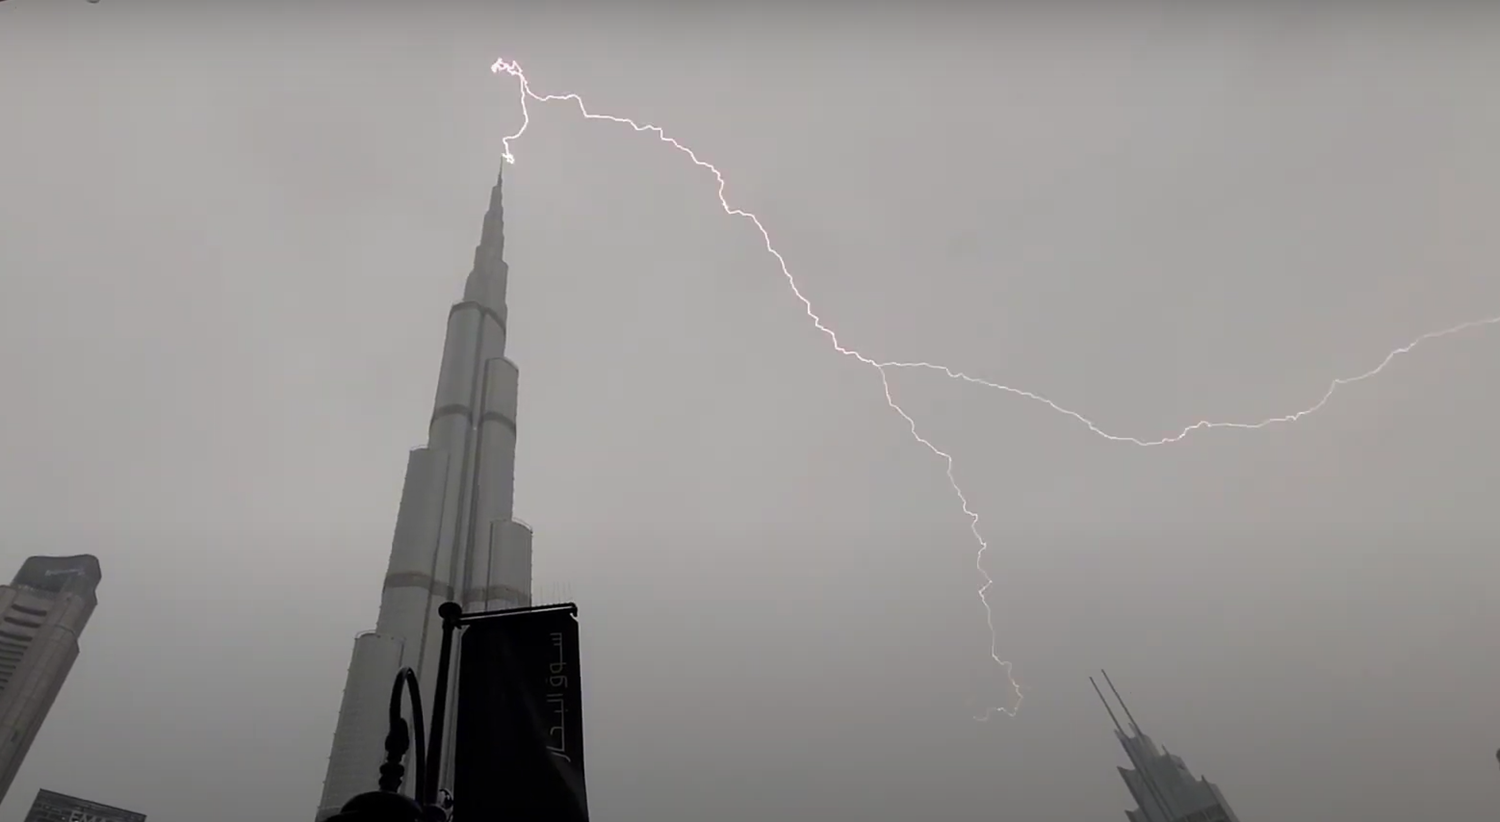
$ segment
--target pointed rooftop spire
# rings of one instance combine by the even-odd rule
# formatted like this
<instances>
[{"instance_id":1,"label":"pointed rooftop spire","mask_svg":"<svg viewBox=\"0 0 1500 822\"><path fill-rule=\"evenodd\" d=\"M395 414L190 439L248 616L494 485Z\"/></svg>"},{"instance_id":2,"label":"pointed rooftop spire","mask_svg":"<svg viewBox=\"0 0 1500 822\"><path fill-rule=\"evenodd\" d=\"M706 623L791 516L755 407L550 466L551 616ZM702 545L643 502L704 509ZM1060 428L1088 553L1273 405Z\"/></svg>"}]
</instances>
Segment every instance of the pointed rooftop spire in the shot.
<instances>
[{"instance_id":1,"label":"pointed rooftop spire","mask_svg":"<svg viewBox=\"0 0 1500 822\"><path fill-rule=\"evenodd\" d=\"M489 206L484 220L481 238L481 245L493 246L497 253L503 250L504 239L503 232L503 199L502 195L503 177L503 160L501 166L501 171L492 190Z\"/></svg>"},{"instance_id":2,"label":"pointed rooftop spire","mask_svg":"<svg viewBox=\"0 0 1500 822\"><path fill-rule=\"evenodd\" d=\"M503 171L492 190L489 207L483 222L480 243L476 249L474 267L466 282L464 300L480 303L497 311L504 315L505 295L508 267L503 258L504 243L502 187Z\"/></svg>"}]
</instances>

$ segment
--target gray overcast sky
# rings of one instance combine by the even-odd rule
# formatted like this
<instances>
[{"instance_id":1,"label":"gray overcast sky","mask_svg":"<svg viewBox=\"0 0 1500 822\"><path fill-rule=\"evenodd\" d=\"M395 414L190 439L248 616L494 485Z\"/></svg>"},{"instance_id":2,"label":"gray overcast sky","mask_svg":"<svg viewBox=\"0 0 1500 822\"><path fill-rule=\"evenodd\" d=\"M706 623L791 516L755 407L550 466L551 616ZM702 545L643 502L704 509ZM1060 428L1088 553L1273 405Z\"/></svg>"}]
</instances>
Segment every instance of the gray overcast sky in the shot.
<instances>
[{"instance_id":1,"label":"gray overcast sky","mask_svg":"<svg viewBox=\"0 0 1500 822\"><path fill-rule=\"evenodd\" d=\"M373 624L407 450L425 436L448 305L459 297L506 135L520 125L515 82L488 73L496 56L519 58L540 93L580 91L594 108L660 124L728 173L732 201L760 214L826 321L872 357L934 360L1049 396L1114 432L1156 438L1203 418L1253 420L1296 411L1421 333L1500 312L1499 13L1432 6L1406 14L1331 4L1237 4L1212 13L1177 4L933 10L621 5L331 2L315 5L11 0L0 15L0 574L34 553L95 552L106 575L82 656L7 800L0 822L18 821L39 786L144 810L156 821L310 819L318 796L353 635ZM974 546L938 459L912 442L869 369L835 355L808 323L752 227L717 210L712 177L652 138L541 105L506 174L512 356L523 370L517 512L535 527L539 585L567 584L584 609L591 796L598 819L1118 819L1129 798L1113 768L1125 762L1085 677L1107 666L1148 731L1221 786L1245 820L1487 818L1500 803L1497 507L1500 328L1429 342L1297 424L1255 432L1212 430L1159 450L1110 443L1039 405L930 374L900 373L894 391L955 465L987 537L1000 647L1029 691L1019 719L974 723L974 707L1006 699L975 592Z\"/></svg>"}]
</instances>

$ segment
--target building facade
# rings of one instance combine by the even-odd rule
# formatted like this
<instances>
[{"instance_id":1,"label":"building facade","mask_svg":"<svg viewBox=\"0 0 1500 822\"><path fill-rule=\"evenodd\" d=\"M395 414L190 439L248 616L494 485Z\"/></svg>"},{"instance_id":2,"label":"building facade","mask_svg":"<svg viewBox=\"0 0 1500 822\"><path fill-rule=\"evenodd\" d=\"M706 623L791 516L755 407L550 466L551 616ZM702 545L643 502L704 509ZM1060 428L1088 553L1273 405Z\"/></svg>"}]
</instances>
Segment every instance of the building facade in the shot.
<instances>
[{"instance_id":1,"label":"building facade","mask_svg":"<svg viewBox=\"0 0 1500 822\"><path fill-rule=\"evenodd\" d=\"M441 626L436 609L446 601L458 601L468 612L530 605L532 531L513 517L514 458L517 432L518 369L504 354L508 313L505 298L508 268L503 258L503 212L501 184L496 182L462 300L451 308L427 444L410 452L376 626L356 638L317 817L322 821L355 795L377 788L392 682L402 666L416 670L426 706L433 704ZM456 677L452 679L440 787L450 786ZM415 779L409 759L407 792Z\"/></svg>"},{"instance_id":2,"label":"building facade","mask_svg":"<svg viewBox=\"0 0 1500 822\"><path fill-rule=\"evenodd\" d=\"M1116 689L1104 674L1107 683L1127 718L1129 732L1121 723L1095 681L1090 679L1115 724L1116 737L1125 751L1132 767L1117 768L1137 805L1136 809L1126 811L1127 822L1240 822L1224 798L1219 788L1205 778L1194 777L1181 758L1157 746L1155 742L1141 731Z\"/></svg>"},{"instance_id":3,"label":"building facade","mask_svg":"<svg viewBox=\"0 0 1500 822\"><path fill-rule=\"evenodd\" d=\"M31 557L26 560L10 585L0 587L0 802L4 798L79 653L79 638L97 604L96 591L102 577L98 560L90 554L66 557Z\"/></svg>"},{"instance_id":4,"label":"building facade","mask_svg":"<svg viewBox=\"0 0 1500 822\"><path fill-rule=\"evenodd\" d=\"M127 810L46 790L40 790L24 822L146 822L146 814Z\"/></svg>"}]
</instances>

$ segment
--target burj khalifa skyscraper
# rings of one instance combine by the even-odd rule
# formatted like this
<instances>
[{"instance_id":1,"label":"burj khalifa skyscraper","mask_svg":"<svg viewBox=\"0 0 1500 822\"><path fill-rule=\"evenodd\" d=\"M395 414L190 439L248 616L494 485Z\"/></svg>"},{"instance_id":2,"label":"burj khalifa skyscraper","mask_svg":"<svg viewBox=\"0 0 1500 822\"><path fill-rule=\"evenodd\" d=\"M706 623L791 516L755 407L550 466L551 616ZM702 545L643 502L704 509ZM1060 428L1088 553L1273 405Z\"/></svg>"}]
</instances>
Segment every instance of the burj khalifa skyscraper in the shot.
<instances>
[{"instance_id":1,"label":"burj khalifa skyscraper","mask_svg":"<svg viewBox=\"0 0 1500 822\"><path fill-rule=\"evenodd\" d=\"M497 180L462 299L450 311L427 444L410 452L375 629L356 637L317 818L321 822L357 794L377 789L392 684L399 669L409 666L417 672L425 703L432 704L441 632L438 606L456 600L469 612L530 605L532 535L529 527L513 518L514 462L517 432L518 370L504 355L507 324L506 290L508 267L503 258L502 186ZM439 787L451 786L453 721L458 711L449 708Z\"/></svg>"}]
</instances>

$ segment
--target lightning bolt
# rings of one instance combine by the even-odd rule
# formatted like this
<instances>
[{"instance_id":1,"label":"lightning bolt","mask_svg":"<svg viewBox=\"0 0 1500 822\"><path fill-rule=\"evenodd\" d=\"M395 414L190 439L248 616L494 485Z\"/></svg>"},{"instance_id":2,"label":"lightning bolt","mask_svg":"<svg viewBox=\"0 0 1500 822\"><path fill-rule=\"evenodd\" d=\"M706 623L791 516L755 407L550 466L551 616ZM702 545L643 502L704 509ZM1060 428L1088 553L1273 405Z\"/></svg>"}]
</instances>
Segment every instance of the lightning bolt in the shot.
<instances>
[{"instance_id":1,"label":"lightning bolt","mask_svg":"<svg viewBox=\"0 0 1500 822\"><path fill-rule=\"evenodd\" d=\"M990 546L979 530L980 516L973 510L954 474L954 458L920 434L916 420L895 401L889 381L889 369L920 369L940 372L948 378L1007 393L1041 404L1083 425L1090 432L1108 441L1151 447L1180 442L1194 432L1211 429L1255 430L1294 422L1323 408L1340 387L1366 380L1382 372L1394 360L1425 342L1485 326L1500 324L1500 316L1474 320L1424 334L1387 354L1377 366L1355 376L1333 379L1317 403L1296 412L1255 422L1221 422L1202 420L1180 430L1177 434L1153 440L1114 434L1102 429L1092 420L1037 393L979 378L940 364L925 362L879 361L841 343L836 332L825 324L801 290L784 257L775 247L767 229L756 215L732 206L725 195L726 179L721 171L658 127L623 117L591 112L577 93L537 95L518 63L500 58L491 67L492 73L508 75L518 80L522 122L517 132L502 139L504 162L515 164L510 144L522 137L531 122L528 103L574 102L584 119L605 121L629 127L638 133L650 133L688 157L695 165L710 172L718 182L717 197L725 214L748 220L762 236L767 253L774 257L795 298L802 304L814 327L826 336L835 351L873 368L879 376L886 403L906 424L913 439L944 461L947 480L969 522L971 534L978 544L975 565L983 581L978 590L990 635L990 657L1004 672L1015 698L1009 706L989 707L974 719L988 722L996 713L1016 717L1024 695L1014 674L1012 662L999 657L998 636L988 595L995 581L984 568L984 557Z\"/></svg>"}]
</instances>

